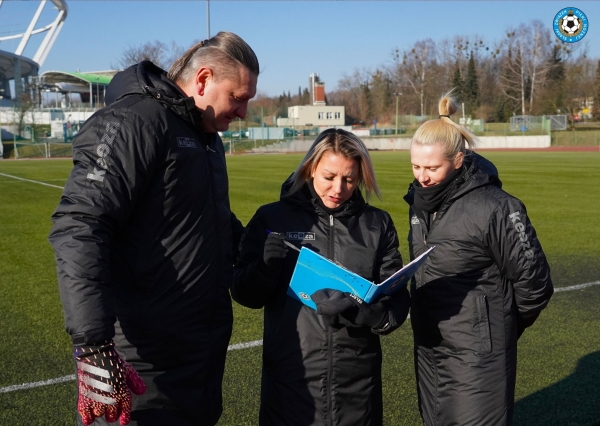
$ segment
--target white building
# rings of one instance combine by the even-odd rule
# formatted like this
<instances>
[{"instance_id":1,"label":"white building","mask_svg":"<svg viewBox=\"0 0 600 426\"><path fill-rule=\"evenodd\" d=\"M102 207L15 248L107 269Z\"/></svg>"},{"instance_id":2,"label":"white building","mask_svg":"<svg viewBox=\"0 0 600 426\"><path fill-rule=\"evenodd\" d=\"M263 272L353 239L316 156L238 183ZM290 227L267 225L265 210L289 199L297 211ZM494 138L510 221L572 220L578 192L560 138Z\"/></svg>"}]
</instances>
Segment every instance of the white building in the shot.
<instances>
[{"instance_id":1,"label":"white building","mask_svg":"<svg viewBox=\"0 0 600 426\"><path fill-rule=\"evenodd\" d=\"M330 127L335 126L337 127L345 125L345 106L312 105L296 106L288 107L288 117L284 118L278 117L276 125L279 127L290 127L294 128L301 127Z\"/></svg>"},{"instance_id":2,"label":"white building","mask_svg":"<svg viewBox=\"0 0 600 426\"><path fill-rule=\"evenodd\" d=\"M338 127L345 125L345 106L330 106L326 105L325 89L325 83L320 81L318 74L311 73L309 79L309 83L310 105L300 105L288 107L288 118L277 118L276 123L276 127L289 127L293 128L302 127L317 127L321 128Z\"/></svg>"}]
</instances>

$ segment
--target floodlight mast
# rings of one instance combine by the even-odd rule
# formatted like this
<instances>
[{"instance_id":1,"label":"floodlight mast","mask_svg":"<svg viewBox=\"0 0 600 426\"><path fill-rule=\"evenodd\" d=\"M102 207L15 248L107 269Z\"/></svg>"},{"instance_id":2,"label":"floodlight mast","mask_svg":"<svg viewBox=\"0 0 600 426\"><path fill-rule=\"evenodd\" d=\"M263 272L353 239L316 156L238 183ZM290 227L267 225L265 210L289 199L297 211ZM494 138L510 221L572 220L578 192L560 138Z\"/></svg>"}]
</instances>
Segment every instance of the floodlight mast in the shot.
<instances>
[{"instance_id":1,"label":"floodlight mast","mask_svg":"<svg viewBox=\"0 0 600 426\"><path fill-rule=\"evenodd\" d=\"M210 0L207 0L206 7L207 5L207 40L210 39L210 8L209 4Z\"/></svg>"},{"instance_id":2,"label":"floodlight mast","mask_svg":"<svg viewBox=\"0 0 600 426\"><path fill-rule=\"evenodd\" d=\"M403 94L400 92L395 92L392 94L396 96L396 108L395 127L395 133L397 136L398 132L398 105L399 97Z\"/></svg>"}]
</instances>

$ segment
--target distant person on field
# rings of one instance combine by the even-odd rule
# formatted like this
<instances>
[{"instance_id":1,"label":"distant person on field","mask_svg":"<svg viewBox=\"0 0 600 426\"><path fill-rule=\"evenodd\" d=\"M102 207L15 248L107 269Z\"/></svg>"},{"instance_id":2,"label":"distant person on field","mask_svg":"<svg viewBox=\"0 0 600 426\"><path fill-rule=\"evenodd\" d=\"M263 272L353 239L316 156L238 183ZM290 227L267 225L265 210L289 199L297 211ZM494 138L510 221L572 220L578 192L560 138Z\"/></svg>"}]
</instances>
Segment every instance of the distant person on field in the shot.
<instances>
[{"instance_id":1,"label":"distant person on field","mask_svg":"<svg viewBox=\"0 0 600 426\"><path fill-rule=\"evenodd\" d=\"M264 308L264 332L261 398L259 426L309 425L338 426L378 426L383 422L381 366L382 356L379 335L388 334L400 326L406 319L410 304L408 290L404 288L369 305L337 290L320 290L311 296L318 307L317 311L288 296L287 291L298 256L296 251L285 246L285 239L299 248L305 246L375 283L382 282L402 266L397 233L389 214L366 203L361 191L368 197L379 192L369 154L362 141L352 133L329 128L319 135L295 172L282 184L280 200L260 207L248 225L240 246L240 258L235 267L232 296L240 304L254 309Z\"/></svg>"},{"instance_id":2,"label":"distant person on field","mask_svg":"<svg viewBox=\"0 0 600 426\"><path fill-rule=\"evenodd\" d=\"M233 119L246 116L248 101L255 96L259 64L254 52L238 35L223 32L190 48L167 72L146 60L117 74L110 83L106 96L108 106L95 113L85 124L74 140L74 167L59 204L52 217L54 224L49 237L56 254L59 284L67 331L71 335L77 367L79 423L101 425L121 419L119 423L141 425L215 425L222 412L222 382L227 348L232 328L232 306L229 293L234 255L244 228L230 210L227 176L223 144L217 132L226 130ZM137 395L132 404L130 390Z\"/></svg>"},{"instance_id":3,"label":"distant person on field","mask_svg":"<svg viewBox=\"0 0 600 426\"><path fill-rule=\"evenodd\" d=\"M449 117L458 109L453 99L446 95L439 102L439 119L427 121L418 128L412 140L410 151L414 179L405 198L409 205L409 241L411 258L415 258L431 247L436 247L425 263L416 273L411 286L412 309L410 318L414 333L415 362L420 412L426 426L472 425L491 426L512 425L517 357L517 341L527 327L531 326L548 303L553 293L549 265L522 202L502 190L496 167L492 163L473 151L477 139L468 130L454 123Z\"/></svg>"}]
</instances>

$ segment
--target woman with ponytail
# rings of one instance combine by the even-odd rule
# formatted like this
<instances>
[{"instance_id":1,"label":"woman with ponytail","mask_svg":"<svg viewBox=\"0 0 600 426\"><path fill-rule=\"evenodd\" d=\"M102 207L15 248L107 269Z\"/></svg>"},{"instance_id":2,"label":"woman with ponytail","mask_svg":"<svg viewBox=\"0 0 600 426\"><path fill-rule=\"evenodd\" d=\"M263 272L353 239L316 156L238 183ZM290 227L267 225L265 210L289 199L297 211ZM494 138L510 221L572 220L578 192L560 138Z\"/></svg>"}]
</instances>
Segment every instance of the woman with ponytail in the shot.
<instances>
[{"instance_id":1,"label":"woman with ponytail","mask_svg":"<svg viewBox=\"0 0 600 426\"><path fill-rule=\"evenodd\" d=\"M411 257L415 258L432 246L436 247L424 265L417 272L411 284L411 319L414 335L414 350L420 412L425 425L482 425L489 426L512 425L517 356L517 341L525 329L531 326L548 303L553 291L548 263L522 202L504 191L495 165L474 151L478 138L465 128L453 122L450 117L457 111L456 101L447 94L439 101L439 118L423 123L414 135L410 150L414 180L405 199L409 205L409 245Z\"/></svg>"}]
</instances>

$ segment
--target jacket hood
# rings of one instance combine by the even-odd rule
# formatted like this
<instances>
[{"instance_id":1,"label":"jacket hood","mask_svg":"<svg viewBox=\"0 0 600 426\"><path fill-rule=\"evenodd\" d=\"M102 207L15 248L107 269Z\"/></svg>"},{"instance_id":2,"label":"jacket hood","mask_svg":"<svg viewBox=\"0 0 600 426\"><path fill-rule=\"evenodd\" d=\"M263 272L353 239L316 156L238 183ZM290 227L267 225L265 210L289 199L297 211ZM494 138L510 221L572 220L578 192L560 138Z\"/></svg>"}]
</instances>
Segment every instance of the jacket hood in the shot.
<instances>
[{"instance_id":1,"label":"jacket hood","mask_svg":"<svg viewBox=\"0 0 600 426\"><path fill-rule=\"evenodd\" d=\"M111 81L107 88L105 99L106 105L109 105L128 96L135 95L145 95L153 98L172 109L180 115L186 115L196 111L201 112L195 105L194 99L185 95L167 76L167 72L150 61L144 60L116 74Z\"/></svg>"},{"instance_id":2,"label":"jacket hood","mask_svg":"<svg viewBox=\"0 0 600 426\"><path fill-rule=\"evenodd\" d=\"M308 211L315 212L321 216L329 217L330 214L323 209L313 195L308 187L308 182L299 190L289 195L289 191L292 186L292 173L282 185L280 195L280 200L294 205L300 208ZM354 215L366 205L366 203L358 187L348 201L344 204L342 209L333 214L334 217L341 217Z\"/></svg>"},{"instance_id":3,"label":"jacket hood","mask_svg":"<svg viewBox=\"0 0 600 426\"><path fill-rule=\"evenodd\" d=\"M494 185L501 188L502 184L499 178L498 170L494 164L479 154L472 151L467 151L467 155L465 157L465 167L466 171L463 176L464 183L460 185L459 189L456 193L463 193L471 190L477 187L487 185Z\"/></svg>"}]
</instances>

